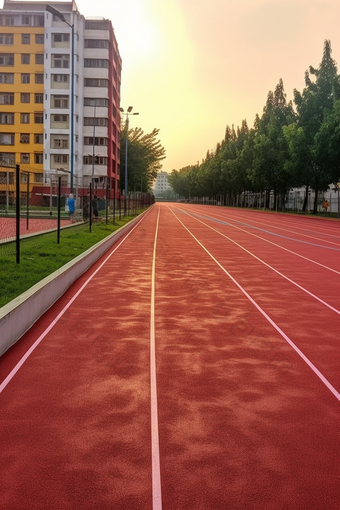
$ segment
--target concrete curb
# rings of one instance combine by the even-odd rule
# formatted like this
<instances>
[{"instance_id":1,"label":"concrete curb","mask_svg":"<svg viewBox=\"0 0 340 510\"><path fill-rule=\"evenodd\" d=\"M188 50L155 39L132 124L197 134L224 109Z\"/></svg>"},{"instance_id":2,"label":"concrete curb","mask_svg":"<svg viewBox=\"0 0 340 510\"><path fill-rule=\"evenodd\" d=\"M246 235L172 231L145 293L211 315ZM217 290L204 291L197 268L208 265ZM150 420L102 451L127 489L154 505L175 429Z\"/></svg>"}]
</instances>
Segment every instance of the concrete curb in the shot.
<instances>
[{"instance_id":1,"label":"concrete curb","mask_svg":"<svg viewBox=\"0 0 340 510\"><path fill-rule=\"evenodd\" d=\"M135 225L147 211L146 211L120 228L109 236L92 247L47 277L7 304L0 309L0 356L22 337L25 332L56 302L73 283L103 255L106 251Z\"/></svg>"}]
</instances>

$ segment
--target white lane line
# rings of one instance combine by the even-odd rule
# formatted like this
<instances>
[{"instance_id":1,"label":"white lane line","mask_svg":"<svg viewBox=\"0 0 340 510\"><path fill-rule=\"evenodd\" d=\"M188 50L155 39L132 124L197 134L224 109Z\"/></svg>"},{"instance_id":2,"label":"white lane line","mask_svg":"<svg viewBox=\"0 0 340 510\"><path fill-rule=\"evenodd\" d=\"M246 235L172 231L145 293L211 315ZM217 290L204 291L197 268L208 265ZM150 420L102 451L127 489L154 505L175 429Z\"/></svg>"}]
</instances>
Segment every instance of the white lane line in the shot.
<instances>
[{"instance_id":1,"label":"white lane line","mask_svg":"<svg viewBox=\"0 0 340 510\"><path fill-rule=\"evenodd\" d=\"M308 237L319 241L331 244L335 244L336 246L340 246L340 244L338 243L333 242L326 239L321 239L312 235L303 233L298 231L287 229L289 228L284 228L268 223L264 221L257 221L254 219L250 220L254 223L260 224L262 226L266 226L270 228L275 230L279 230L289 232L295 235L300 235L304 237ZM317 231L314 233L325 235L336 238L338 241L340 236L336 235L318 232ZM242 219L245 217L241 215L239 220L235 220L235 219L232 221L240 221L242 222L249 221L249 218L248 220ZM255 229L256 228L260 229L259 227L254 226ZM250 223L249 226L253 227ZM304 230L308 230L306 229L301 229ZM261 230L263 230L263 228L261 228Z\"/></svg>"},{"instance_id":2,"label":"white lane line","mask_svg":"<svg viewBox=\"0 0 340 510\"><path fill-rule=\"evenodd\" d=\"M0 395L24 363L49 332L53 328L75 300L79 295L86 287L93 278L106 263L110 258L116 251L125 241L138 225L142 222L146 215L133 227L119 244L115 248L105 259L101 264L94 272L86 281L82 286L70 300L56 317L51 323L38 338L16 365L0 385ZM151 208L147 213L148 214Z\"/></svg>"},{"instance_id":3,"label":"white lane line","mask_svg":"<svg viewBox=\"0 0 340 510\"><path fill-rule=\"evenodd\" d=\"M226 235L190 214L185 213L196 221L202 224L217 233L231 242L247 253L251 256L270 269L289 282L297 287L301 290L309 295L313 298L339 315L340 315L340 311L300 285L264 261L235 241Z\"/></svg>"},{"instance_id":4,"label":"white lane line","mask_svg":"<svg viewBox=\"0 0 340 510\"><path fill-rule=\"evenodd\" d=\"M294 255L314 264L315 264L325 269L340 275L340 272L327 266L295 252L273 242L260 236L235 225L233 225L229 223L228 225L235 229L239 230L266 242L275 246ZM228 216L226 219L226 217L221 215L217 215L227 221L236 221L234 220L228 220ZM181 210L187 214L186 210ZM223 221L217 218L215 218L219 221ZM213 221L213 218L210 220ZM195 213L198 214L200 213Z\"/></svg>"},{"instance_id":5,"label":"white lane line","mask_svg":"<svg viewBox=\"0 0 340 510\"><path fill-rule=\"evenodd\" d=\"M157 391L156 368L155 330L155 285L156 263L156 251L160 212L160 208L159 208L155 233L153 254L152 269L151 302L150 327L150 386L151 400L151 443L152 465L152 492L153 510L162 510L161 478L160 471L159 435L158 418Z\"/></svg>"},{"instance_id":6,"label":"white lane line","mask_svg":"<svg viewBox=\"0 0 340 510\"><path fill-rule=\"evenodd\" d=\"M294 343L281 329L268 315L255 301L247 292L217 260L182 222L173 211L169 207L169 209L176 218L193 238L224 272L233 282L266 319L286 341L297 353L320 379L325 385L333 394L340 403L340 394L332 385L326 378L315 366Z\"/></svg>"}]
</instances>

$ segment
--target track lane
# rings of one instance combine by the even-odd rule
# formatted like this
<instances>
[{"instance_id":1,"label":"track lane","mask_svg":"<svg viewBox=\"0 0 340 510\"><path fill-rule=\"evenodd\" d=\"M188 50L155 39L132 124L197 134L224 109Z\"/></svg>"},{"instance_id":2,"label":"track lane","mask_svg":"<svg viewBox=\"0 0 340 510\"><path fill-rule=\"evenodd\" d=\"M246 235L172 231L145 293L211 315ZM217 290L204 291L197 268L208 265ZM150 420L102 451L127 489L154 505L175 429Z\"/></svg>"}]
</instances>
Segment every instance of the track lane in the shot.
<instances>
[{"instance_id":1,"label":"track lane","mask_svg":"<svg viewBox=\"0 0 340 510\"><path fill-rule=\"evenodd\" d=\"M196 220L185 214L180 218L198 240L236 280L256 302L307 357L337 391L340 392L339 361L338 357L340 320L339 314L317 301L313 297L272 271L268 271L268 267L263 264L236 245L232 243ZM327 324L327 335L325 335L325 328ZM339 295L337 299L339 304Z\"/></svg>"},{"instance_id":2,"label":"track lane","mask_svg":"<svg viewBox=\"0 0 340 510\"><path fill-rule=\"evenodd\" d=\"M234 284L186 231L178 229L170 215L162 211L156 281L157 308L156 327L159 349L157 357L160 422L160 441L164 508L174 510L195 508L199 510L232 508L236 510L265 508L278 509L337 508L337 475L328 477L338 463L339 439L336 424L338 419L336 399Z\"/></svg>"},{"instance_id":3,"label":"track lane","mask_svg":"<svg viewBox=\"0 0 340 510\"><path fill-rule=\"evenodd\" d=\"M253 214L251 220L243 210L237 210L237 221L240 222L244 221L249 222L250 219L249 227L251 225L261 230L269 229L273 231L280 231L286 235L295 234L303 238L309 238L315 241L323 241L336 246L340 246L339 239L338 230L335 219L329 219L321 218L308 218L308 229L304 219L296 216L283 215L279 213L270 214L266 213L264 217L262 212L252 211ZM255 219L256 214L261 214L262 218ZM276 222L272 221L276 218ZM300 223L302 227L298 227Z\"/></svg>"},{"instance_id":4,"label":"track lane","mask_svg":"<svg viewBox=\"0 0 340 510\"><path fill-rule=\"evenodd\" d=\"M263 267L262 262L257 258L248 260L251 252L245 252L239 244L228 246L228 256L224 255L224 245L220 244L216 250L217 243L211 235L211 229L203 229L206 225L201 223L201 228L197 228L195 224L196 220L190 221L187 216L181 219L173 213L181 223L216 263L241 290L246 293L248 298L280 333L287 341L295 346L296 342L291 341L292 335L289 331L294 331L293 338L298 338L300 343L308 353L313 353L313 350L321 346L316 340L312 349L309 340L314 339L316 334L324 326L323 320L332 319L332 312L337 314L333 319L335 334L336 326L340 327L340 319L338 309L321 309L326 304L319 300L315 301L315 296L308 294L300 287L289 289L294 283L290 280L284 279L280 273L274 273L266 283L267 265ZM323 363L321 374L312 361L312 368L335 395L339 401L340 397L337 387L340 391L340 382L337 369L339 365L331 353L336 350L338 344L337 335L329 336L327 345L329 350L323 359L317 351L318 364ZM293 307L289 308L289 303L282 309L278 311L280 300L289 292ZM299 303L299 324L294 324L294 328L291 327L292 318L296 316L295 303ZM332 387L324 373L326 369L332 380L336 382L336 388ZM307 342L301 343L302 334L306 337ZM230 260L236 257L237 265ZM243 271L246 266L248 274ZM322 321L315 320L321 316Z\"/></svg>"},{"instance_id":5,"label":"track lane","mask_svg":"<svg viewBox=\"0 0 340 510\"><path fill-rule=\"evenodd\" d=\"M340 279L335 277L327 282L327 289L323 285L320 289L320 282L325 276L325 270L334 272L340 276L340 272L336 272L325 265L321 265L315 270L312 273L306 265L306 258L303 261L295 259L296 253L290 252L288 256L283 259L280 250L276 250L269 245L266 250L260 242L251 242L241 235L229 231L221 225L217 227L213 220L202 220L194 214L186 213L187 215L236 246L271 270L275 272L295 286L315 299L338 315L340 314L340 308L339 291Z\"/></svg>"},{"instance_id":6,"label":"track lane","mask_svg":"<svg viewBox=\"0 0 340 510\"><path fill-rule=\"evenodd\" d=\"M311 243L299 243L299 239L291 239L287 237L273 235L270 231L266 232L260 231L256 233L257 229L254 230L251 226L241 225L239 219L237 220L225 211L221 213L219 208L211 214L206 215L202 214L202 209L195 208L195 212L205 220L215 221L219 224L222 224L240 232L247 232L251 238L251 245L257 240L266 242L274 246L279 246L285 251L289 253L295 253L295 255L322 267L327 267L335 273L340 274L339 250L337 246L324 246ZM310 259L308 255L311 247L313 251L314 260ZM337 232L339 231L337 224L334 224L334 231ZM328 263L328 266L324 264L325 258ZM339 233L335 238L340 240ZM308 218L308 222L313 221ZM207 213L210 210L206 209Z\"/></svg>"},{"instance_id":7,"label":"track lane","mask_svg":"<svg viewBox=\"0 0 340 510\"><path fill-rule=\"evenodd\" d=\"M314 261L315 250L307 257L296 252L296 248L292 246L293 249L289 250L283 246L260 237L236 226L230 227L221 222L215 222L213 218L201 219L207 216L193 212L192 216L198 221L202 221L211 228L232 240L232 242L241 244L245 250L250 250L253 255L261 258L263 262L272 266L294 280L299 285L305 287L307 291L316 295L330 306L338 310L340 308L339 291L339 280L340 272L325 264L329 263L333 266L339 265L339 255L335 252L325 260L325 256L330 254L321 251L321 255L320 259L324 260L324 264ZM324 282L325 277L327 281L327 285L320 286L320 282ZM333 278L326 274L328 271L334 274ZM282 250L285 253L283 257ZM314 257L312 260L310 256Z\"/></svg>"},{"instance_id":8,"label":"track lane","mask_svg":"<svg viewBox=\"0 0 340 510\"><path fill-rule=\"evenodd\" d=\"M97 261L82 275L78 279L57 301L30 329L29 332L22 336L19 342L13 345L11 349L3 354L0 359L0 394L4 387L3 382L15 368L18 363L22 363L22 359L37 339L44 336L54 321L58 321L57 317L63 315L63 310L66 310L81 291L86 288L87 284L105 262L108 257L110 258L114 253L139 224L139 222L133 229L122 236L122 238L112 245L111 249L106 253Z\"/></svg>"},{"instance_id":9,"label":"track lane","mask_svg":"<svg viewBox=\"0 0 340 510\"><path fill-rule=\"evenodd\" d=\"M1 509L8 510L19 508L50 509L101 509L152 508L152 496L150 428L150 375L149 368L150 336L150 307L152 256L156 218L153 209L112 256L106 259L84 289L61 316L56 326L51 329L0 395L2 417L0 425L1 449L1 465L7 468L1 471ZM70 290L65 302L72 301Z\"/></svg>"}]
</instances>

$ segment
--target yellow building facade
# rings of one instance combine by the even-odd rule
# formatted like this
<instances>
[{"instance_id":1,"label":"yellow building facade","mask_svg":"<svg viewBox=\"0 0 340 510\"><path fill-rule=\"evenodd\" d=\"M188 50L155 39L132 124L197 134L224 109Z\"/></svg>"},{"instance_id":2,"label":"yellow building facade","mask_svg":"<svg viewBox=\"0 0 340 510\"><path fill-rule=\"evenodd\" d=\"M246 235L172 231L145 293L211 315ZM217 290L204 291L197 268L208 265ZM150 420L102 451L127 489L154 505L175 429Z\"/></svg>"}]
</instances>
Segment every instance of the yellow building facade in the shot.
<instances>
[{"instance_id":1,"label":"yellow building facade","mask_svg":"<svg viewBox=\"0 0 340 510\"><path fill-rule=\"evenodd\" d=\"M21 176L21 189L26 191L29 174L30 189L34 184L43 182L43 141L44 111L44 16L37 13L18 12L14 14L1 12L0 17L0 202L11 200L15 182L14 173L16 164L20 164Z\"/></svg>"}]
</instances>

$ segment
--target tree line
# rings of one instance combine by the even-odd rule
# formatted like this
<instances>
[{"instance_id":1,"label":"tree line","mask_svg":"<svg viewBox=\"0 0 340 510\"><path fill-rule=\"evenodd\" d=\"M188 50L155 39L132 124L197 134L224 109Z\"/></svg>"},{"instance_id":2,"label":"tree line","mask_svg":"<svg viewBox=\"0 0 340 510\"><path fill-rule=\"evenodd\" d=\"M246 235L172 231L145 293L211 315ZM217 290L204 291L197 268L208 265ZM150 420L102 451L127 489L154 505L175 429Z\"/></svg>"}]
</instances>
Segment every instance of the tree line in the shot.
<instances>
[{"instance_id":1,"label":"tree line","mask_svg":"<svg viewBox=\"0 0 340 510\"><path fill-rule=\"evenodd\" d=\"M175 192L184 198L222 196L224 203L231 203L233 197L243 192L262 192L265 197L265 206L269 207L270 194L274 194L274 209L279 196L282 204L287 190L298 187L304 187L306 191L302 210L306 210L308 193L312 189L315 193L313 210L316 214L318 193L325 190L332 184L336 185L340 180L340 77L337 71L337 66L331 55L331 41L325 40L322 59L318 68L310 67L305 73L305 86L302 92L294 89L294 101L287 101L282 78L273 91L269 91L262 115L256 115L253 127L249 128L246 119L236 129L227 125L224 139L218 143L215 151L208 151L202 163L171 171L169 180Z\"/></svg>"},{"instance_id":2,"label":"tree line","mask_svg":"<svg viewBox=\"0 0 340 510\"><path fill-rule=\"evenodd\" d=\"M146 192L150 190L159 170L163 167L161 162L166 156L165 150L158 139L159 129L154 128L151 133L146 133L139 127L128 129L128 122L126 122L121 132L120 145L120 182L121 190L125 190L125 177L126 145L128 157L127 159L128 179L128 191L141 191Z\"/></svg>"}]
</instances>

